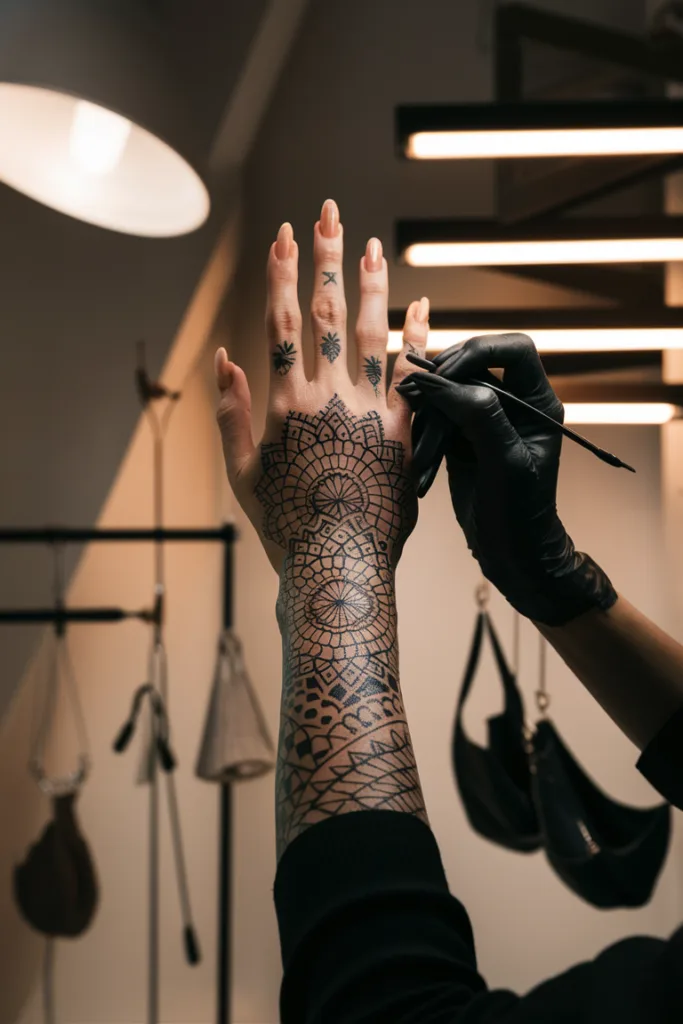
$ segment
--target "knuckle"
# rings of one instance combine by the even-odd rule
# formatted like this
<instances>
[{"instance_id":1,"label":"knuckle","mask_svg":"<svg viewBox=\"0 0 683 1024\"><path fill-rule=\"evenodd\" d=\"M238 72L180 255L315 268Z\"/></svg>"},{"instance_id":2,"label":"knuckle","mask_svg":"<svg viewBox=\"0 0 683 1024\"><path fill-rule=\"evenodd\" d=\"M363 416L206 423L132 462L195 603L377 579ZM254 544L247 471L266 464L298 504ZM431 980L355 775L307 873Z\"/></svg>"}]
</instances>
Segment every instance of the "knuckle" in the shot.
<instances>
[{"instance_id":1,"label":"knuckle","mask_svg":"<svg viewBox=\"0 0 683 1024\"><path fill-rule=\"evenodd\" d=\"M359 346L366 348L384 344L387 332L386 326L377 321L364 321L356 326L356 336Z\"/></svg>"},{"instance_id":2,"label":"knuckle","mask_svg":"<svg viewBox=\"0 0 683 1024\"><path fill-rule=\"evenodd\" d=\"M286 335L294 333L298 333L301 327L301 315L299 311L295 310L290 307L283 306L270 309L269 318L270 324L274 327L278 335Z\"/></svg>"},{"instance_id":3,"label":"knuckle","mask_svg":"<svg viewBox=\"0 0 683 1024\"><path fill-rule=\"evenodd\" d=\"M384 295L387 290L387 286L385 281L374 276L364 275L362 279L361 288L361 294L369 296L380 295Z\"/></svg>"},{"instance_id":4,"label":"knuckle","mask_svg":"<svg viewBox=\"0 0 683 1024\"><path fill-rule=\"evenodd\" d=\"M495 394L487 388L476 387L472 387L470 406L471 414L474 419L481 420L490 417L499 406L499 402Z\"/></svg>"},{"instance_id":5,"label":"knuckle","mask_svg":"<svg viewBox=\"0 0 683 1024\"><path fill-rule=\"evenodd\" d=\"M339 301L329 296L323 294L315 298L312 307L312 315L316 321L325 326L337 326L341 324L345 316L345 308Z\"/></svg>"}]
</instances>

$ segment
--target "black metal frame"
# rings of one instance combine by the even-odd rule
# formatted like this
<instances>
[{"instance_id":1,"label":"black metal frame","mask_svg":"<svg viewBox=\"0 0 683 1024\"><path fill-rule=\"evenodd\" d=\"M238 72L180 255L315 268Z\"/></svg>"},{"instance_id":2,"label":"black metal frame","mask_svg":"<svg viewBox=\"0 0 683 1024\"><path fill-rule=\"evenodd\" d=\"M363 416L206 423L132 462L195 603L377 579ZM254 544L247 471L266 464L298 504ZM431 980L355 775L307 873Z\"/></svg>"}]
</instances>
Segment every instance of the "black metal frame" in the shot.
<instances>
[{"instance_id":1,"label":"black metal frame","mask_svg":"<svg viewBox=\"0 0 683 1024\"><path fill-rule=\"evenodd\" d=\"M50 544L94 542L222 542L224 549L222 625L225 630L233 625L233 545L238 533L233 525L226 522L221 528L58 528L0 528L0 544L24 544L29 543ZM218 942L216 976L216 1024L230 1024L231 982L231 941L230 914L232 898L232 785L224 783L220 787ZM131 611L117 608L0 609L0 623L77 622L113 622L133 618L155 623L162 613L159 601L153 610Z\"/></svg>"},{"instance_id":2,"label":"black metal frame","mask_svg":"<svg viewBox=\"0 0 683 1024\"><path fill-rule=\"evenodd\" d=\"M605 69L651 76L662 97L667 81L683 81L683 43L672 36L666 40L645 38L517 2L497 7L494 22L494 104L401 106L396 113L396 142L398 155L405 158L405 139L410 132L454 126L457 118L460 126L472 131L479 127L558 127L619 125L645 119L649 125L676 123L680 117L681 101L662 98L586 102L566 97L542 101L525 98L525 43L531 41L602 61ZM657 178L683 167L681 154L550 158L519 161L497 160L497 212L499 225L520 225L537 219L549 228L550 217L650 178ZM499 272L542 281L597 296L631 307L664 302L664 266L645 265L642 273L625 275L618 267L597 265L589 272L582 266L498 267ZM521 180L513 169L522 165L530 172Z\"/></svg>"},{"instance_id":3,"label":"black metal frame","mask_svg":"<svg viewBox=\"0 0 683 1024\"><path fill-rule=\"evenodd\" d=\"M683 127L683 100L647 99L616 101L527 101L520 98L511 102L455 104L403 105L396 108L396 134L397 156L408 159L406 148L410 136L418 132L521 130L581 129L675 127Z\"/></svg>"},{"instance_id":4,"label":"black metal frame","mask_svg":"<svg viewBox=\"0 0 683 1024\"><path fill-rule=\"evenodd\" d=\"M503 332L522 329L526 331L573 329L666 328L683 330L683 307L661 307L623 311L618 309L601 307L589 308L573 307L565 308L527 309L435 309L430 312L430 329L435 330L460 330ZM548 376L565 377L604 371L624 370L637 368L662 371L662 354L660 350L626 350L622 351L553 352L539 354ZM405 313L399 309L391 309L389 313L389 327L391 331L401 331L404 325Z\"/></svg>"}]
</instances>

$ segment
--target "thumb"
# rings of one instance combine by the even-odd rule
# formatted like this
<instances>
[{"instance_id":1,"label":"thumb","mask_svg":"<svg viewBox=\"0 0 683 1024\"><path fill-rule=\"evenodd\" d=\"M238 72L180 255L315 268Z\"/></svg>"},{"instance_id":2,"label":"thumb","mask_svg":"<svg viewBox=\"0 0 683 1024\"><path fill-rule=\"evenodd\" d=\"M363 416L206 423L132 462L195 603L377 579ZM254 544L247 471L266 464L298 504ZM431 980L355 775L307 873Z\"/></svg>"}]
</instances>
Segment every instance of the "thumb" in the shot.
<instances>
[{"instance_id":1,"label":"thumb","mask_svg":"<svg viewBox=\"0 0 683 1024\"><path fill-rule=\"evenodd\" d=\"M217 383L220 393L220 400L217 412L217 421L220 429L227 472L232 485L236 481L254 452L254 446L251 428L251 396L246 376L240 367L229 361L225 348L219 348L216 353L214 365Z\"/></svg>"},{"instance_id":2,"label":"thumb","mask_svg":"<svg viewBox=\"0 0 683 1024\"><path fill-rule=\"evenodd\" d=\"M420 373L411 378L427 400L448 417L451 422L461 428L463 434L472 445L477 457L486 459L490 463L508 462L513 455L517 454L522 441L509 420L496 394L487 388L456 383L430 373Z\"/></svg>"}]
</instances>

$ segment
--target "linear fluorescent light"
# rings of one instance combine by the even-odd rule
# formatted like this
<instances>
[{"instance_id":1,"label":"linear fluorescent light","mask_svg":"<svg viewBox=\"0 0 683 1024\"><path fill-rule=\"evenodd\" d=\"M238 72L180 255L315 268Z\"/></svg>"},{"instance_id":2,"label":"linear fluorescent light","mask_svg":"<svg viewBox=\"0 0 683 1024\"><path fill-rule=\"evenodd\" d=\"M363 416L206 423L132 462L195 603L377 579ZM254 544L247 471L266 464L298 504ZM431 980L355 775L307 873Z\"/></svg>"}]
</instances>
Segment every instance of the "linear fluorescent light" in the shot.
<instances>
[{"instance_id":1,"label":"linear fluorescent light","mask_svg":"<svg viewBox=\"0 0 683 1024\"><path fill-rule=\"evenodd\" d=\"M607 329L572 329L538 330L525 326L523 320L513 329L518 333L530 334L539 352L603 352L683 350L683 327L676 329L656 328L646 329L621 328ZM430 352L439 352L477 335L503 333L498 329L484 322L467 328L450 330L430 329L428 348ZM400 352L402 348L402 334L400 330L390 331L387 352ZM511 333L511 328L504 333Z\"/></svg>"},{"instance_id":2,"label":"linear fluorescent light","mask_svg":"<svg viewBox=\"0 0 683 1024\"><path fill-rule=\"evenodd\" d=\"M409 137L406 147L406 156L412 159L431 160L525 158L583 156L653 155L671 153L683 153L683 128L641 128L637 129L588 129L535 131L531 130L478 132L456 131L432 132L417 132Z\"/></svg>"},{"instance_id":3,"label":"linear fluorescent light","mask_svg":"<svg viewBox=\"0 0 683 1024\"><path fill-rule=\"evenodd\" d=\"M665 424L674 418L680 411L676 406L665 403L618 403L564 403L565 423L584 424L656 425Z\"/></svg>"},{"instance_id":4,"label":"linear fluorescent light","mask_svg":"<svg viewBox=\"0 0 683 1024\"><path fill-rule=\"evenodd\" d=\"M652 351L683 350L683 307L661 307L653 309L639 309L627 312L606 308L533 309L445 310L434 309L430 313L429 352L438 352L478 335L516 332L530 335L541 353ZM403 310L391 309L389 317L390 330L388 352L400 352L402 347Z\"/></svg>"},{"instance_id":5,"label":"linear fluorescent light","mask_svg":"<svg viewBox=\"0 0 683 1024\"><path fill-rule=\"evenodd\" d=\"M396 226L396 248L399 259L414 267L455 266L498 266L682 261L683 257L683 216L656 216L620 218L569 218L553 222L551 226L533 225L511 226L487 219L399 221Z\"/></svg>"},{"instance_id":6,"label":"linear fluorescent light","mask_svg":"<svg viewBox=\"0 0 683 1024\"><path fill-rule=\"evenodd\" d=\"M671 155L683 154L683 102L667 100L580 102L521 102L517 103L417 106L402 106L397 109L396 128L399 154L412 159L492 159L587 156Z\"/></svg>"}]
</instances>

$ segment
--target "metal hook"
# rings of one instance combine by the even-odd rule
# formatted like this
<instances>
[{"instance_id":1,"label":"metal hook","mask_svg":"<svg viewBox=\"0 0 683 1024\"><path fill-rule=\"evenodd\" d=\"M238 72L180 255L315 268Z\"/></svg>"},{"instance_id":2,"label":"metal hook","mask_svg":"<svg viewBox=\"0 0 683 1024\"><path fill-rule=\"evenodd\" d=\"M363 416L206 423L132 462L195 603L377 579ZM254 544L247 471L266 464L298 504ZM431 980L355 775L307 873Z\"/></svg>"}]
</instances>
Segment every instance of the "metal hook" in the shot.
<instances>
[{"instance_id":1,"label":"metal hook","mask_svg":"<svg viewBox=\"0 0 683 1024\"><path fill-rule=\"evenodd\" d=\"M489 603L490 597L490 589L488 581L484 580L475 588L475 600L480 611L485 611Z\"/></svg>"}]
</instances>

